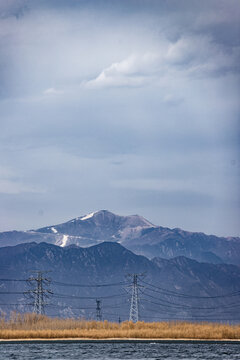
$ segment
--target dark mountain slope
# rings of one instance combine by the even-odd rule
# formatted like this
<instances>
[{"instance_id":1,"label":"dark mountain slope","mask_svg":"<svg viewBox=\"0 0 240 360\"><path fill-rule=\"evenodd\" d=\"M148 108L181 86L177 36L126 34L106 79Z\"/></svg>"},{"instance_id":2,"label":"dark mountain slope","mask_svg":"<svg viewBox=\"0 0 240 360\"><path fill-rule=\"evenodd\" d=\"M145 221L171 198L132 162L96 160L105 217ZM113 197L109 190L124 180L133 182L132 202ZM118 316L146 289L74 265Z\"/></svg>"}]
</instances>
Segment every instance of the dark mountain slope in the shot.
<instances>
[{"instance_id":1,"label":"dark mountain slope","mask_svg":"<svg viewBox=\"0 0 240 360\"><path fill-rule=\"evenodd\" d=\"M106 242L87 248L82 248L71 246L62 248L51 244L43 243L38 244L34 243L23 244L11 247L0 248L0 263L1 279L27 279L32 275L34 270L51 270L44 276L51 277L53 294L46 309L48 314L57 314L69 316L76 316L83 315L89 317L95 317L95 298L101 298L105 318L117 320L119 315L124 319L128 317L130 304L129 279L125 276L130 273L145 273L144 277L139 277L140 312L143 319L178 318L189 318L208 317L233 319L238 309L240 295L232 293L240 290L240 268L233 265L220 264L216 265L203 263L180 257L169 260L156 258L151 261L143 256L138 256L117 243ZM15 308L24 311L33 309L23 304L32 303L32 299L27 299L22 293L30 289L25 282L7 282L0 279L0 303L10 304L21 303L21 306L8 306L0 305L1 310ZM210 296L214 298L201 299L201 296ZM224 294L231 294L225 297L216 298ZM85 286L72 286L71 284L81 284ZM11 292L20 292L20 294L11 294ZM101 286L104 284L111 284L111 286ZM2 294L7 291L10 294ZM100 286L92 287L96 284Z\"/></svg>"},{"instance_id":2,"label":"dark mountain slope","mask_svg":"<svg viewBox=\"0 0 240 360\"><path fill-rule=\"evenodd\" d=\"M123 245L135 252L143 254L146 256L151 257L157 256L165 258L170 258L178 256L184 256L201 261L216 263L224 262L227 263L240 264L240 238L225 238L212 235L207 235L203 233L194 233L185 231L178 229L171 229L158 227L156 228L151 228L142 230L140 238L123 241Z\"/></svg>"}]
</instances>

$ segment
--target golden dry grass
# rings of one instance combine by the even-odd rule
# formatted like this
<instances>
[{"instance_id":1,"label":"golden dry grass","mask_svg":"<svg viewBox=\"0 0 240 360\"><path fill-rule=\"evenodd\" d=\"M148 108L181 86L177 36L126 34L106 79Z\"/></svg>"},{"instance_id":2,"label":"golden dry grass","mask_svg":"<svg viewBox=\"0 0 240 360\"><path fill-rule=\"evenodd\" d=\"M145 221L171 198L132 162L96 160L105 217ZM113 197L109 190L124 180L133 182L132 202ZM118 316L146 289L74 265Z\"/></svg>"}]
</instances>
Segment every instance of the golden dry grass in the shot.
<instances>
[{"instance_id":1,"label":"golden dry grass","mask_svg":"<svg viewBox=\"0 0 240 360\"><path fill-rule=\"evenodd\" d=\"M203 323L177 322L156 322L150 323L142 322L134 323L127 321L120 324L106 321L101 322L93 321L86 321L82 319L70 319L50 318L46 316L31 314L22 314L12 313L10 319L6 320L3 316L0 319L0 339L60 339L77 338L100 339L116 338L120 339L122 338L126 339L130 338L141 339L201 339L205 340L216 339L216 340L227 339L237 340L240 339L240 325L232 325L202 322Z\"/></svg>"}]
</instances>

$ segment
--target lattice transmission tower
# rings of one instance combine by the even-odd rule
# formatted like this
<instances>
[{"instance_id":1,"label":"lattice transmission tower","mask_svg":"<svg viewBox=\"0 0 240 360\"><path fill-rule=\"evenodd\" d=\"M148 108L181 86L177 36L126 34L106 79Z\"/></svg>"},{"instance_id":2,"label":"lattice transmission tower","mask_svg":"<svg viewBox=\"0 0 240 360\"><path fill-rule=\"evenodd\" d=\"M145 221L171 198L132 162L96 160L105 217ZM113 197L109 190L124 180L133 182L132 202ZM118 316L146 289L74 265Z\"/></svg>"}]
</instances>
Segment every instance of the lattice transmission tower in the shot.
<instances>
[{"instance_id":1,"label":"lattice transmission tower","mask_svg":"<svg viewBox=\"0 0 240 360\"><path fill-rule=\"evenodd\" d=\"M101 301L97 299L96 300L96 320L98 321L102 321L102 316L101 305Z\"/></svg>"},{"instance_id":2,"label":"lattice transmission tower","mask_svg":"<svg viewBox=\"0 0 240 360\"><path fill-rule=\"evenodd\" d=\"M134 323L139 321L139 287L141 287L138 283L138 278L141 276L143 276L143 274L128 274L128 278L129 276L132 280L131 291L131 303L130 308L129 321L135 322Z\"/></svg>"},{"instance_id":3,"label":"lattice transmission tower","mask_svg":"<svg viewBox=\"0 0 240 360\"><path fill-rule=\"evenodd\" d=\"M34 300L33 304L33 312L37 314L45 314L45 307L47 304L46 300L52 292L47 288L44 288L49 286L51 282L50 278L46 278L43 274L48 272L50 271L42 271L39 270L35 271L31 271L36 275L31 276L27 281L29 285L33 287L34 288L24 293L28 295Z\"/></svg>"}]
</instances>

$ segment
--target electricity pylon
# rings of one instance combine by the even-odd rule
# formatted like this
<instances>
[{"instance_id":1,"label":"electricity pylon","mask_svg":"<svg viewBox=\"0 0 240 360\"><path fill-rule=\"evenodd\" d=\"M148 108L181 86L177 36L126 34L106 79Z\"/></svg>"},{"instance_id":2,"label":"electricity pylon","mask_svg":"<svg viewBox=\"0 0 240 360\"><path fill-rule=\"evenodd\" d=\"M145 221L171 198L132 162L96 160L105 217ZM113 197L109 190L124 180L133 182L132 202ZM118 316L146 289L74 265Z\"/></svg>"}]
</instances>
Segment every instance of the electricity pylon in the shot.
<instances>
[{"instance_id":1,"label":"electricity pylon","mask_svg":"<svg viewBox=\"0 0 240 360\"><path fill-rule=\"evenodd\" d=\"M102 321L102 316L101 305L101 301L97 299L96 300L96 320L98 321Z\"/></svg>"},{"instance_id":2,"label":"electricity pylon","mask_svg":"<svg viewBox=\"0 0 240 360\"><path fill-rule=\"evenodd\" d=\"M31 272L36 273L36 276L32 276L27 280L30 285L35 285L34 289L27 291L26 294L28 294L33 297L34 301L33 306L33 312L37 314L44 314L45 312L45 305L47 305L45 298L48 298L48 294L52 294L52 293L49 289L45 289L43 285L49 286L49 285L51 281L50 279L43 276L43 274L49 272L47 271L42 271L36 270L38 271L33 271Z\"/></svg>"},{"instance_id":3,"label":"electricity pylon","mask_svg":"<svg viewBox=\"0 0 240 360\"><path fill-rule=\"evenodd\" d=\"M128 278L129 276L132 280L131 291L131 304L130 308L129 321L135 322L134 323L139 321L139 289L140 285L138 283L138 277L143 276L143 274L128 274Z\"/></svg>"}]
</instances>

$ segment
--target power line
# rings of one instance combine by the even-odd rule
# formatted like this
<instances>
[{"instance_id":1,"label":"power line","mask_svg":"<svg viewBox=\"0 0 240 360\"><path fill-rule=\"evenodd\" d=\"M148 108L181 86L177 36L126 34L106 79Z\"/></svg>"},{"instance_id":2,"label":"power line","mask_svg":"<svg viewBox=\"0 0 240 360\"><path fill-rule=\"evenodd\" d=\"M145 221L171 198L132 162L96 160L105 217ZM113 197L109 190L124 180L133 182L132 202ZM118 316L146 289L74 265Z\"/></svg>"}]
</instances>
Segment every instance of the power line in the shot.
<instances>
[{"instance_id":1,"label":"power line","mask_svg":"<svg viewBox=\"0 0 240 360\"><path fill-rule=\"evenodd\" d=\"M95 310L95 307L91 306L93 307L88 306L90 307L72 307L71 305L71 309L78 310ZM48 304L48 307L61 308L67 309L70 306L66 305L50 304Z\"/></svg>"},{"instance_id":2,"label":"power line","mask_svg":"<svg viewBox=\"0 0 240 360\"><path fill-rule=\"evenodd\" d=\"M143 300L153 304L167 307L182 308L186 309L205 310L212 310L220 308L229 308L236 307L240 306L240 304L238 303L229 304L217 306L215 307L197 307L189 305L183 304L177 304L169 302L167 302L167 306L165 303L158 303L151 301L147 299L143 299ZM144 293L145 295L150 297L159 301L159 299L150 295L146 293Z\"/></svg>"},{"instance_id":3,"label":"power line","mask_svg":"<svg viewBox=\"0 0 240 360\"><path fill-rule=\"evenodd\" d=\"M215 318L207 317L186 317L165 317L155 318L157 317L147 315L147 316L144 317L147 319L153 319L157 321L163 321L161 320L172 321L192 321L190 322L199 321L227 321L232 321L232 322L240 320L240 318L235 318L231 319L227 318L219 318L213 317Z\"/></svg>"},{"instance_id":4,"label":"power line","mask_svg":"<svg viewBox=\"0 0 240 360\"><path fill-rule=\"evenodd\" d=\"M0 306L29 306L33 304L18 303L0 303Z\"/></svg>"},{"instance_id":5,"label":"power line","mask_svg":"<svg viewBox=\"0 0 240 360\"><path fill-rule=\"evenodd\" d=\"M144 311L148 311L153 312L156 314L158 314L160 313L172 315L181 314L181 316L185 316L187 312L185 309L164 309L166 308L161 309L149 308L145 306L144 307ZM211 311L211 313L201 312L196 313L196 315L191 315L194 316L204 316L208 317L214 315L214 316L227 315L234 316L236 315L231 312L227 311L221 311L221 309L216 309L216 311ZM147 302L147 304L151 303L153 302ZM144 299L142 299L143 301L144 303Z\"/></svg>"},{"instance_id":6,"label":"power line","mask_svg":"<svg viewBox=\"0 0 240 360\"><path fill-rule=\"evenodd\" d=\"M24 292L15 292L7 291L9 292L6 291L4 292L0 292L0 295L16 294L24 294Z\"/></svg>"},{"instance_id":7,"label":"power line","mask_svg":"<svg viewBox=\"0 0 240 360\"><path fill-rule=\"evenodd\" d=\"M65 283L56 281L52 281L52 285L53 284L61 286L79 287L85 287L89 288L96 287L106 287L119 286L123 286L129 284L125 282L114 283L100 284L77 284Z\"/></svg>"},{"instance_id":8,"label":"power line","mask_svg":"<svg viewBox=\"0 0 240 360\"><path fill-rule=\"evenodd\" d=\"M95 297L89 296L83 296L71 295L55 293L53 295L54 298L61 298L66 299L64 298L75 299L96 299L96 295ZM105 299L117 297L126 297L127 295L123 293L124 294L116 294L112 295L100 296L97 298L101 299Z\"/></svg>"},{"instance_id":9,"label":"power line","mask_svg":"<svg viewBox=\"0 0 240 360\"><path fill-rule=\"evenodd\" d=\"M0 279L1 282L24 282L27 280L25 279Z\"/></svg>"},{"instance_id":10,"label":"power line","mask_svg":"<svg viewBox=\"0 0 240 360\"><path fill-rule=\"evenodd\" d=\"M113 305L104 305L104 309L116 309L114 308L118 309L123 307L119 304L117 306ZM71 309L80 309L78 310L90 309L95 310L95 307L91 306L87 307L83 306L77 307L72 307L71 305ZM48 307L57 307L66 308L70 306L68 305L64 305L52 304L48 304ZM126 305L126 303L122 303L122 305Z\"/></svg>"},{"instance_id":11,"label":"power line","mask_svg":"<svg viewBox=\"0 0 240 360\"><path fill-rule=\"evenodd\" d=\"M156 286L147 282L143 280L141 280L141 282L147 285L157 289L161 291L158 291L148 288L149 290L161 293L165 293L172 296L183 297L191 298L204 299L212 299L228 297L236 296L240 296L240 291L236 291L231 293L221 295L213 296L198 296L181 293L180 293L170 290L165 289L158 286Z\"/></svg>"},{"instance_id":12,"label":"power line","mask_svg":"<svg viewBox=\"0 0 240 360\"><path fill-rule=\"evenodd\" d=\"M181 320L192 320L197 319L201 320L207 318L206 320L228 320L226 319L216 319L216 317L234 316L233 311L240 306L240 303L230 303L211 306L211 302L205 305L209 306L195 306L186 303L186 299L198 299L209 300L229 297L229 302L231 297L239 296L240 292L238 291L217 296L196 296L165 289L147 282L142 279L142 274L128 274L132 284L123 281L110 283L81 284L52 281L55 286L87 288L100 288L130 285L130 303L129 320L135 322L139 321L139 311L140 307L139 296L142 292L141 300L145 304L155 305L156 308L160 306L160 311L169 315L170 320L176 319ZM0 303L0 306L33 306L33 311L39 314L44 314L46 305L52 308L59 308L60 313L69 310L95 310L97 320L102 319L103 314L110 317L119 318L120 315L124 317L126 316L119 313L117 309L123 309L123 305L127 305L126 297L129 297L129 293L118 293L100 296L86 296L57 293L53 293L47 288L50 284L51 280L45 276L46 271L35 271L36 274L30 277L27 281L33 288L28 291L2 291L0 294L5 295L25 294L33 298L33 303ZM69 305L49 304L46 300L49 295L56 299L62 299L63 304L65 299L73 300L83 299L81 300L96 300L96 307L92 306L87 306L87 302L82 306L73 307ZM124 301L114 304L114 300L102 308L102 299L109 300L121 297ZM26 280L14 278L12 279L3 278L0 282L22 282ZM181 297L185 303L168 301L172 297ZM143 306L143 310L147 312L153 312L159 317L159 310L149 309ZM197 310L202 310L195 314L188 318L188 315ZM116 309L113 313L104 311L104 309ZM182 313L180 318L175 317L180 313ZM239 320L228 318L229 321ZM144 318L151 318L144 314ZM93 311L91 316L95 317ZM91 311L85 313L91 314ZM95 293L94 289L91 293ZM162 321L165 318L161 317ZM141 285L146 284L147 286Z\"/></svg>"}]
</instances>

